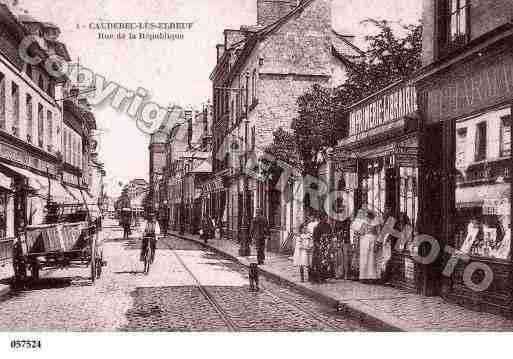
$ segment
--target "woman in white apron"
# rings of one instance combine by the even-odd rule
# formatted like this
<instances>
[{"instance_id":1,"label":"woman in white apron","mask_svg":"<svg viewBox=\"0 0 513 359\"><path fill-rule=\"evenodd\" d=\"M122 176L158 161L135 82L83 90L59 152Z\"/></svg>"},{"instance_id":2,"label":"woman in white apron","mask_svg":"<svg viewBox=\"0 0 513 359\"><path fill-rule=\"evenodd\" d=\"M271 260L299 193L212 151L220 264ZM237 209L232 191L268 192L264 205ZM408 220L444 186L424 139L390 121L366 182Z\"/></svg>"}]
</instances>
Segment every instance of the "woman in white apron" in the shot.
<instances>
[{"instance_id":1,"label":"woman in white apron","mask_svg":"<svg viewBox=\"0 0 513 359\"><path fill-rule=\"evenodd\" d=\"M299 231L300 233L296 236L296 240L294 253L293 260L294 266L298 266L300 270L300 275L301 283L305 281L304 273L306 268L310 267L311 263L311 259L313 244L313 240L312 235L307 232L307 224L305 223L300 227Z\"/></svg>"},{"instance_id":2,"label":"woman in white apron","mask_svg":"<svg viewBox=\"0 0 513 359\"><path fill-rule=\"evenodd\" d=\"M360 250L359 273L359 280L365 282L373 282L381 279L381 258L382 254L381 252L382 248L381 243L378 243L378 236L380 228L380 223L377 217L373 213L369 211L361 226L360 233Z\"/></svg>"}]
</instances>

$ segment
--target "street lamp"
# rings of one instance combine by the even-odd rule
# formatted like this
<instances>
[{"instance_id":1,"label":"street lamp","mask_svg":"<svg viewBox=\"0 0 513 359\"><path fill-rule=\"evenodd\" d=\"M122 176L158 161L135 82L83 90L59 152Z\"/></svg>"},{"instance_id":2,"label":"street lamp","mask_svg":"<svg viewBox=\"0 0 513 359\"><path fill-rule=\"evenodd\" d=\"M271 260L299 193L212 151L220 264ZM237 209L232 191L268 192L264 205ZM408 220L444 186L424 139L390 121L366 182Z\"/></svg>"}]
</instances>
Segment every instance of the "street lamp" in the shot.
<instances>
[{"instance_id":1,"label":"street lamp","mask_svg":"<svg viewBox=\"0 0 513 359\"><path fill-rule=\"evenodd\" d=\"M185 228L185 205L184 201L185 193L185 180L187 169L186 159L182 159L182 164L183 168L181 182L181 194L180 215L180 229L179 233L180 235L184 235Z\"/></svg>"},{"instance_id":2,"label":"street lamp","mask_svg":"<svg viewBox=\"0 0 513 359\"><path fill-rule=\"evenodd\" d=\"M250 73L246 71L246 82L245 111L245 118L244 122L245 128L244 157L243 164L244 162L244 167L241 172L243 179L243 192L242 196L243 204L243 209L242 224L239 232L240 240L239 256L250 256L249 239L249 229L248 206L248 200L247 196L248 192L248 177L245 171L247 170L248 154L248 125L249 121L248 117L249 109L249 87Z\"/></svg>"}]
</instances>

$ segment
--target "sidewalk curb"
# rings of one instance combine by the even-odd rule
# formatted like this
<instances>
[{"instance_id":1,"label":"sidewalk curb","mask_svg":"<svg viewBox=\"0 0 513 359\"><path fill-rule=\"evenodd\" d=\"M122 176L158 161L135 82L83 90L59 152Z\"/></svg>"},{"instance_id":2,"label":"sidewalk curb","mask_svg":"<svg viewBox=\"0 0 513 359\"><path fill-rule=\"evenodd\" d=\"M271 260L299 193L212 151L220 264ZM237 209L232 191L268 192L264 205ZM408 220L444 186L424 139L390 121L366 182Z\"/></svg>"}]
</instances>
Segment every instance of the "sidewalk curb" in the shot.
<instances>
[{"instance_id":1,"label":"sidewalk curb","mask_svg":"<svg viewBox=\"0 0 513 359\"><path fill-rule=\"evenodd\" d=\"M345 301L341 301L329 295L314 290L300 283L289 280L270 270L265 268L259 267L261 273L277 282L286 284L294 288L309 297L335 308L354 319L358 320L361 324L375 331L415 331L415 329L399 318L394 318L383 313L377 312L367 305L353 300ZM249 267L249 261L242 257L239 257L198 239L173 233L169 235L194 242L212 250L246 267Z\"/></svg>"},{"instance_id":2,"label":"sidewalk curb","mask_svg":"<svg viewBox=\"0 0 513 359\"><path fill-rule=\"evenodd\" d=\"M10 286L8 285L1 285L0 283L0 301L6 296L11 293L12 290Z\"/></svg>"}]
</instances>

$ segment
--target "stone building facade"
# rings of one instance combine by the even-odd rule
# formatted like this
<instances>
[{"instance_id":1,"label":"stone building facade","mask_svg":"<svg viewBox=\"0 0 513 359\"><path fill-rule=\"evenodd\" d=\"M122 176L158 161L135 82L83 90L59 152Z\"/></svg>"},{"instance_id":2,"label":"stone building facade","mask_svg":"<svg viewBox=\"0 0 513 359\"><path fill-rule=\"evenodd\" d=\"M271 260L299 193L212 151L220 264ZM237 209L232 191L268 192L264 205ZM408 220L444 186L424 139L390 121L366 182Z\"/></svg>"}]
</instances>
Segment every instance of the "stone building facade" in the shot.
<instances>
[{"instance_id":1,"label":"stone building facade","mask_svg":"<svg viewBox=\"0 0 513 359\"><path fill-rule=\"evenodd\" d=\"M71 61L65 45L57 40L61 31L53 24L35 19L10 4L0 3L0 170L0 237L12 237L29 224L40 224L48 220L48 209L50 204L56 204L62 207L84 206L84 193L88 191L90 137L96 125L94 116L68 77L64 75L57 77L47 71L43 63L48 57L55 54L67 62ZM30 64L20 53L20 43L30 35L36 39L26 49L26 54L33 58L37 55L43 62Z\"/></svg>"},{"instance_id":2,"label":"stone building facade","mask_svg":"<svg viewBox=\"0 0 513 359\"><path fill-rule=\"evenodd\" d=\"M211 186L218 199L216 218L227 237L238 240L242 209L245 199L248 218L253 217L255 207L263 208L274 227L271 247L277 247L302 220L301 206L294 206L286 201L285 196L278 191L269 190L266 182L253 178L249 178L247 191L243 190L244 183L240 170L241 153L245 153L254 158L260 158L263 148L272 142L274 131L279 127L289 129L291 121L298 115L297 99L315 84L333 87L343 84L348 69L354 61L359 61L364 54L352 44L353 37L338 34L332 28L332 6L330 0L276 1L258 0L257 5L257 26L243 26L238 30L224 30L225 42L217 45L217 64L212 73L214 107L213 148L213 170L217 177L214 182L224 185Z\"/></svg>"}]
</instances>

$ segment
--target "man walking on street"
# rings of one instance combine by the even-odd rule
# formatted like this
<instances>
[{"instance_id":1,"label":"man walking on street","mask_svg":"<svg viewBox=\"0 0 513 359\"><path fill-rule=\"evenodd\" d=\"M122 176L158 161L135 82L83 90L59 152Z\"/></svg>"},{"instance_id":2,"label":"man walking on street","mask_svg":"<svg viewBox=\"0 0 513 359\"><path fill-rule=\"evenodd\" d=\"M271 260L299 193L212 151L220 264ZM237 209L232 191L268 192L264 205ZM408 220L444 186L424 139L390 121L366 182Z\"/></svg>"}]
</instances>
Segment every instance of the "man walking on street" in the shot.
<instances>
[{"instance_id":1,"label":"man walking on street","mask_svg":"<svg viewBox=\"0 0 513 359\"><path fill-rule=\"evenodd\" d=\"M257 249L257 261L261 266L264 262L265 256L265 246L266 238L270 235L268 220L264 217L262 209L258 208L256 211L256 215L251 224L250 236L252 240L255 244Z\"/></svg>"}]
</instances>

